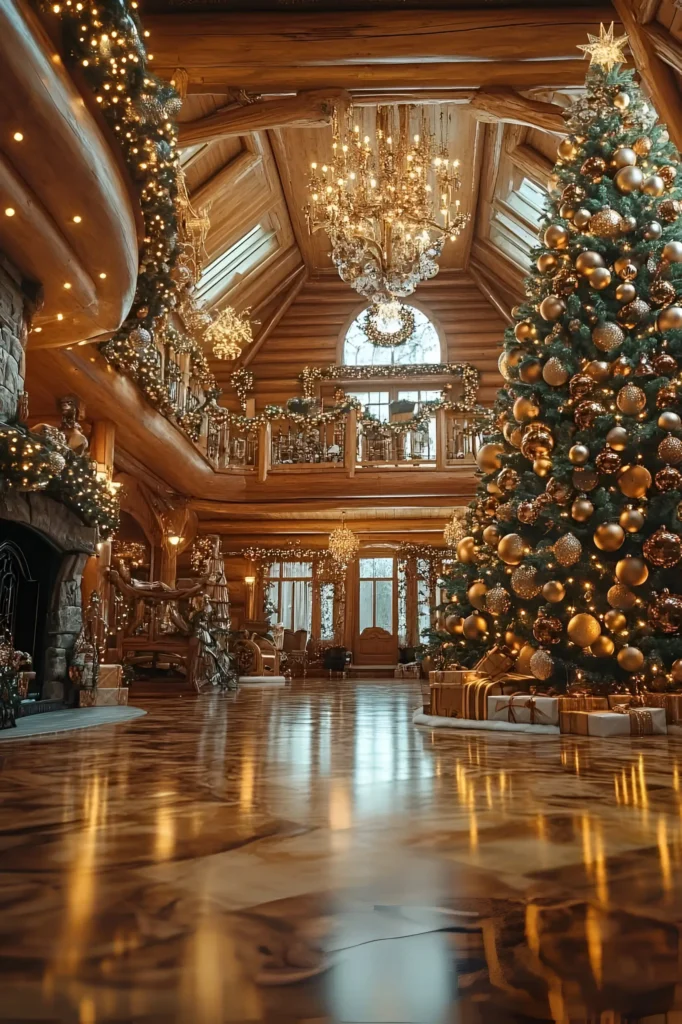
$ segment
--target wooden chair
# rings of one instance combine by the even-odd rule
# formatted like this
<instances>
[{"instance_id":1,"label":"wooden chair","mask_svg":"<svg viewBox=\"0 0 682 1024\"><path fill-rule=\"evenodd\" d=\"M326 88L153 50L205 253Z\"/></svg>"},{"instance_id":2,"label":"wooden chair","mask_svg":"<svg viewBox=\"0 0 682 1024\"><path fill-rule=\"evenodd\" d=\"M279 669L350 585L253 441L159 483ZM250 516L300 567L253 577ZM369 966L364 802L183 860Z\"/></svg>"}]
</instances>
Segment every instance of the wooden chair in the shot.
<instances>
[{"instance_id":1,"label":"wooden chair","mask_svg":"<svg viewBox=\"0 0 682 1024\"><path fill-rule=\"evenodd\" d=\"M308 634L307 630L299 629L295 631L288 629L284 629L282 650L286 658L287 663L290 667L293 675L294 668L301 670L304 679L307 673L308 659L307 647L308 641Z\"/></svg>"}]
</instances>

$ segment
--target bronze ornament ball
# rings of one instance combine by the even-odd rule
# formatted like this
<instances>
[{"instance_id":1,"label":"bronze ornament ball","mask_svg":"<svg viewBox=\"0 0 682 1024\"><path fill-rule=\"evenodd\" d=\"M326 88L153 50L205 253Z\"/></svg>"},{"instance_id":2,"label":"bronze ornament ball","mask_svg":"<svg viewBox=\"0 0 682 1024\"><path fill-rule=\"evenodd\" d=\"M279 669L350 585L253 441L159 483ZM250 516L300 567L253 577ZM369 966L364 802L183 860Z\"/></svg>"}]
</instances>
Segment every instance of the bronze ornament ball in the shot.
<instances>
[{"instance_id":1,"label":"bronze ornament ball","mask_svg":"<svg viewBox=\"0 0 682 1024\"><path fill-rule=\"evenodd\" d=\"M576 468L572 473L572 481L575 488L580 491L590 491L597 487L599 483L599 476L592 468Z\"/></svg>"},{"instance_id":2,"label":"bronze ornament ball","mask_svg":"<svg viewBox=\"0 0 682 1024\"><path fill-rule=\"evenodd\" d=\"M627 448L629 441L628 431L623 427L617 426L610 429L606 436L606 441L609 446L616 451L622 451Z\"/></svg>"},{"instance_id":3,"label":"bronze ornament ball","mask_svg":"<svg viewBox=\"0 0 682 1024\"><path fill-rule=\"evenodd\" d=\"M533 340L537 335L537 331L534 325L529 320L523 320L516 323L514 327L514 334L517 341L523 342L529 340ZM514 366L514 363L510 361L510 365ZM523 359L523 352L521 357Z\"/></svg>"},{"instance_id":4,"label":"bronze ornament ball","mask_svg":"<svg viewBox=\"0 0 682 1024\"><path fill-rule=\"evenodd\" d=\"M670 330L678 330L682 329L682 306L674 305L661 310L658 315L657 322L658 331L664 332Z\"/></svg>"},{"instance_id":5,"label":"bronze ornament ball","mask_svg":"<svg viewBox=\"0 0 682 1024\"><path fill-rule=\"evenodd\" d=\"M538 257L536 264L538 271L542 273L552 274L557 270L558 264L557 257L551 253L544 253Z\"/></svg>"},{"instance_id":6,"label":"bronze ornament ball","mask_svg":"<svg viewBox=\"0 0 682 1024\"><path fill-rule=\"evenodd\" d=\"M581 443L573 445L569 450L568 457L570 462L575 465L584 465L589 460L590 454L589 447Z\"/></svg>"},{"instance_id":7,"label":"bronze ornament ball","mask_svg":"<svg viewBox=\"0 0 682 1024\"><path fill-rule=\"evenodd\" d=\"M526 356L526 354L523 348L518 346L513 346L506 351L508 365L513 368L517 368ZM530 337L533 337L537 334L533 325L527 324L531 331Z\"/></svg>"},{"instance_id":8,"label":"bronze ornament ball","mask_svg":"<svg viewBox=\"0 0 682 1024\"><path fill-rule=\"evenodd\" d=\"M540 408L537 401L534 397L521 396L515 400L513 407L513 415L516 421L520 423L537 418L540 413Z\"/></svg>"},{"instance_id":9,"label":"bronze ornament ball","mask_svg":"<svg viewBox=\"0 0 682 1024\"><path fill-rule=\"evenodd\" d=\"M543 478L549 475L552 470L552 460L545 458L538 458L534 460L532 467L534 471L539 477Z\"/></svg>"},{"instance_id":10,"label":"bronze ornament ball","mask_svg":"<svg viewBox=\"0 0 682 1024\"><path fill-rule=\"evenodd\" d=\"M622 355L610 364L611 373L613 377L620 376L629 376L632 372L633 367L631 362L626 356Z\"/></svg>"},{"instance_id":11,"label":"bronze ornament ball","mask_svg":"<svg viewBox=\"0 0 682 1024\"><path fill-rule=\"evenodd\" d=\"M625 532L619 524L613 523L604 523L597 527L594 533L593 538L596 547L600 550L610 552L618 550L624 542L625 538Z\"/></svg>"},{"instance_id":12,"label":"bronze ornament ball","mask_svg":"<svg viewBox=\"0 0 682 1024\"><path fill-rule=\"evenodd\" d=\"M629 194L635 191L641 187L644 179L643 173L641 169L635 166L625 166L617 171L613 179L616 187L619 191L625 194Z\"/></svg>"},{"instance_id":13,"label":"bronze ornament ball","mask_svg":"<svg viewBox=\"0 0 682 1024\"><path fill-rule=\"evenodd\" d=\"M576 258L575 263L575 267L578 272L583 275L589 275L595 268L604 268L604 259L598 252L589 250L579 254Z\"/></svg>"},{"instance_id":14,"label":"bronze ornament ball","mask_svg":"<svg viewBox=\"0 0 682 1024\"><path fill-rule=\"evenodd\" d=\"M467 597L471 605L478 610L483 610L485 605L485 599L488 592L488 587L481 581L477 581L470 586L467 592Z\"/></svg>"},{"instance_id":15,"label":"bronze ornament ball","mask_svg":"<svg viewBox=\"0 0 682 1024\"><path fill-rule=\"evenodd\" d=\"M578 522L585 522L589 520L594 512L594 505L585 496L580 496L574 501L571 507L571 514L573 519Z\"/></svg>"},{"instance_id":16,"label":"bronze ornament ball","mask_svg":"<svg viewBox=\"0 0 682 1024\"><path fill-rule=\"evenodd\" d=\"M617 300L623 303L629 303L635 298L637 293L634 285L628 281L619 283L615 290L615 296Z\"/></svg>"},{"instance_id":17,"label":"bronze ornament ball","mask_svg":"<svg viewBox=\"0 0 682 1024\"><path fill-rule=\"evenodd\" d=\"M627 166L634 166L637 162L637 154L634 149L627 147L619 147L614 153L611 160L612 166L618 169Z\"/></svg>"},{"instance_id":18,"label":"bronze ornament ball","mask_svg":"<svg viewBox=\"0 0 682 1024\"><path fill-rule=\"evenodd\" d=\"M582 373L577 373L570 379L569 388L569 392L571 399L575 401L590 396L595 389L595 382L592 377Z\"/></svg>"},{"instance_id":19,"label":"bronze ornament ball","mask_svg":"<svg viewBox=\"0 0 682 1024\"><path fill-rule=\"evenodd\" d=\"M644 665L644 654L639 648L628 646L620 649L617 655L617 660L620 667L626 671L632 673L637 671Z\"/></svg>"},{"instance_id":20,"label":"bronze ornament ball","mask_svg":"<svg viewBox=\"0 0 682 1024\"><path fill-rule=\"evenodd\" d=\"M538 359L533 359L525 362L519 367L519 378L522 382L530 384L537 383L542 377L542 365Z\"/></svg>"},{"instance_id":21,"label":"bronze ornament ball","mask_svg":"<svg viewBox=\"0 0 682 1024\"><path fill-rule=\"evenodd\" d=\"M646 395L644 391L635 384L628 383L623 386L618 393L616 401L617 406L620 411L627 415L635 415L642 411L646 406Z\"/></svg>"},{"instance_id":22,"label":"bronze ornament ball","mask_svg":"<svg viewBox=\"0 0 682 1024\"><path fill-rule=\"evenodd\" d=\"M598 182L602 177L606 169L606 161L602 158L595 155L586 158L581 165L580 172L583 176L591 177Z\"/></svg>"},{"instance_id":23,"label":"bronze ornament ball","mask_svg":"<svg viewBox=\"0 0 682 1024\"><path fill-rule=\"evenodd\" d=\"M532 524L538 519L540 512L540 508L535 501L524 501L519 503L516 511L518 520L525 524Z\"/></svg>"},{"instance_id":24,"label":"bronze ornament ball","mask_svg":"<svg viewBox=\"0 0 682 1024\"><path fill-rule=\"evenodd\" d=\"M485 603L486 610L491 614L496 615L501 615L508 611L510 604L510 599L506 590L498 584L487 592Z\"/></svg>"},{"instance_id":25,"label":"bronze ornament ball","mask_svg":"<svg viewBox=\"0 0 682 1024\"><path fill-rule=\"evenodd\" d=\"M532 657L536 651L536 648L525 642L518 654L514 667L516 672L525 675L531 674L530 663Z\"/></svg>"},{"instance_id":26,"label":"bronze ornament ball","mask_svg":"<svg viewBox=\"0 0 682 1024\"><path fill-rule=\"evenodd\" d=\"M638 268L629 257L625 256L615 260L614 265L614 270L618 276L627 281L631 281L637 276Z\"/></svg>"},{"instance_id":27,"label":"bronze ornament ball","mask_svg":"<svg viewBox=\"0 0 682 1024\"><path fill-rule=\"evenodd\" d=\"M620 513L619 520L620 525L627 533L636 533L640 531L644 525L645 521L644 515L638 510L630 506Z\"/></svg>"},{"instance_id":28,"label":"bronze ornament ball","mask_svg":"<svg viewBox=\"0 0 682 1024\"><path fill-rule=\"evenodd\" d=\"M567 248L570 238L569 232L564 226L557 224L551 224L546 230L544 234L544 242L547 248L554 249L562 249Z\"/></svg>"},{"instance_id":29,"label":"bronze ornament ball","mask_svg":"<svg viewBox=\"0 0 682 1024\"><path fill-rule=\"evenodd\" d=\"M612 278L611 272L605 267L596 267L588 276L588 282L591 288L598 290L603 290L611 284Z\"/></svg>"},{"instance_id":30,"label":"bronze ornament ball","mask_svg":"<svg viewBox=\"0 0 682 1024\"><path fill-rule=\"evenodd\" d=\"M625 334L621 327L616 323L612 322L607 322L594 328L592 332L592 340L594 344L600 351L609 352L619 346L625 340Z\"/></svg>"},{"instance_id":31,"label":"bronze ornament ball","mask_svg":"<svg viewBox=\"0 0 682 1024\"><path fill-rule=\"evenodd\" d=\"M608 238L616 238L621 232L621 217L618 212L608 207L607 207L591 215L589 223L589 229L591 233L599 237Z\"/></svg>"},{"instance_id":32,"label":"bronze ornament ball","mask_svg":"<svg viewBox=\"0 0 682 1024\"><path fill-rule=\"evenodd\" d=\"M567 627L567 633L570 640L574 643L583 648L588 647L597 640L601 633L601 626L598 619L588 613L578 613L569 620Z\"/></svg>"},{"instance_id":33,"label":"bronze ornament ball","mask_svg":"<svg viewBox=\"0 0 682 1024\"><path fill-rule=\"evenodd\" d=\"M573 160L579 151L574 140L571 136L567 136L559 142L557 149L558 156L563 160Z\"/></svg>"},{"instance_id":34,"label":"bronze ornament ball","mask_svg":"<svg viewBox=\"0 0 682 1024\"><path fill-rule=\"evenodd\" d=\"M595 383L601 383L608 379L610 372L610 367L607 362L599 360L592 360L584 367L584 374L590 377Z\"/></svg>"},{"instance_id":35,"label":"bronze ornament ball","mask_svg":"<svg viewBox=\"0 0 682 1024\"><path fill-rule=\"evenodd\" d=\"M674 431L682 429L682 420L678 414L670 410L666 410L661 413L658 419L657 424L659 428L668 431Z\"/></svg>"},{"instance_id":36,"label":"bronze ornament ball","mask_svg":"<svg viewBox=\"0 0 682 1024\"><path fill-rule=\"evenodd\" d=\"M519 534L511 533L502 537L498 546L497 551L498 555L502 561L509 565L518 565L522 560L525 553L525 544L522 537Z\"/></svg>"},{"instance_id":37,"label":"bronze ornament ball","mask_svg":"<svg viewBox=\"0 0 682 1024\"><path fill-rule=\"evenodd\" d=\"M543 650L537 650L530 659L530 669L533 676L540 681L544 681L550 678L553 672L554 667L554 663L550 654Z\"/></svg>"},{"instance_id":38,"label":"bronze ornament ball","mask_svg":"<svg viewBox=\"0 0 682 1024\"><path fill-rule=\"evenodd\" d=\"M659 491L666 492L674 490L678 490L682 488L682 476L677 468L672 466L665 466L655 474L654 482Z\"/></svg>"},{"instance_id":39,"label":"bronze ornament ball","mask_svg":"<svg viewBox=\"0 0 682 1024\"><path fill-rule=\"evenodd\" d=\"M569 372L557 357L552 356L547 361L542 369L541 374L544 381L554 387L559 387L566 383L569 377Z\"/></svg>"},{"instance_id":40,"label":"bronze ornament ball","mask_svg":"<svg viewBox=\"0 0 682 1024\"><path fill-rule=\"evenodd\" d=\"M658 567L669 568L677 564L682 556L682 542L677 534L662 526L657 529L646 541L643 546L643 553L649 563Z\"/></svg>"},{"instance_id":41,"label":"bronze ornament ball","mask_svg":"<svg viewBox=\"0 0 682 1024\"><path fill-rule=\"evenodd\" d=\"M589 227L590 223L591 215L590 211L584 208L578 208L573 217L573 224L581 231Z\"/></svg>"},{"instance_id":42,"label":"bronze ornament ball","mask_svg":"<svg viewBox=\"0 0 682 1024\"><path fill-rule=\"evenodd\" d=\"M564 314L566 310L565 302L558 295L551 295L543 299L539 307L540 316L545 320L550 321L556 320Z\"/></svg>"},{"instance_id":43,"label":"bronze ornament ball","mask_svg":"<svg viewBox=\"0 0 682 1024\"><path fill-rule=\"evenodd\" d=\"M670 383L672 384L661 387L656 396L656 405L658 409L664 410L671 405L677 403L679 397L675 383Z\"/></svg>"},{"instance_id":44,"label":"bronze ornament ball","mask_svg":"<svg viewBox=\"0 0 682 1024\"><path fill-rule=\"evenodd\" d=\"M461 635L463 631L463 618L457 615L453 614L447 616L444 623L446 631L455 635Z\"/></svg>"},{"instance_id":45,"label":"bronze ornament ball","mask_svg":"<svg viewBox=\"0 0 682 1024\"><path fill-rule=\"evenodd\" d=\"M682 212L682 203L676 199L667 199L659 204L658 211L658 215L667 223L673 223L679 217Z\"/></svg>"},{"instance_id":46,"label":"bronze ornament ball","mask_svg":"<svg viewBox=\"0 0 682 1024\"><path fill-rule=\"evenodd\" d=\"M595 467L598 472L608 475L612 475L618 472L622 466L622 460L619 454L612 450L607 448L598 454L595 460Z\"/></svg>"},{"instance_id":47,"label":"bronze ornament ball","mask_svg":"<svg viewBox=\"0 0 682 1024\"><path fill-rule=\"evenodd\" d=\"M574 411L574 420L579 429L583 430L591 428L598 417L606 413L606 409L602 403L594 400L584 400L577 405Z\"/></svg>"},{"instance_id":48,"label":"bronze ornament ball","mask_svg":"<svg viewBox=\"0 0 682 1024\"><path fill-rule=\"evenodd\" d=\"M508 630L505 632L504 639L505 645L512 649L512 651L519 652L525 643L525 639L512 631L514 630Z\"/></svg>"},{"instance_id":49,"label":"bronze ornament ball","mask_svg":"<svg viewBox=\"0 0 682 1024\"><path fill-rule=\"evenodd\" d=\"M617 318L619 322L630 328L635 327L645 318L650 311L650 306L642 298L635 298L633 301L626 304L617 312Z\"/></svg>"},{"instance_id":50,"label":"bronze ornament ball","mask_svg":"<svg viewBox=\"0 0 682 1024\"><path fill-rule=\"evenodd\" d=\"M615 645L613 641L608 637L602 634L591 644L591 648L592 654L596 657L609 657L614 653Z\"/></svg>"},{"instance_id":51,"label":"bronze ornament ball","mask_svg":"<svg viewBox=\"0 0 682 1024\"><path fill-rule=\"evenodd\" d=\"M660 175L651 175L644 180L640 187L642 192L653 197L660 197L665 190L665 183L663 179Z\"/></svg>"},{"instance_id":52,"label":"bronze ornament ball","mask_svg":"<svg viewBox=\"0 0 682 1024\"><path fill-rule=\"evenodd\" d=\"M682 626L682 597L677 594L671 594L669 590L665 589L658 594L654 594L648 609L648 621L658 631L668 635L679 633Z\"/></svg>"},{"instance_id":53,"label":"bronze ornament ball","mask_svg":"<svg viewBox=\"0 0 682 1024\"><path fill-rule=\"evenodd\" d=\"M519 482L519 475L517 471L508 467L501 470L496 479L496 482L499 488L503 491L510 492L515 489Z\"/></svg>"},{"instance_id":54,"label":"bronze ornament ball","mask_svg":"<svg viewBox=\"0 0 682 1024\"><path fill-rule=\"evenodd\" d=\"M607 596L607 603L615 610L629 611L634 607L637 599L635 594L626 586L621 584L615 584L608 589Z\"/></svg>"},{"instance_id":55,"label":"bronze ornament ball","mask_svg":"<svg viewBox=\"0 0 682 1024\"><path fill-rule=\"evenodd\" d=\"M500 535L498 527L492 524L485 527L482 533L483 540L488 546L496 548L500 540L501 535Z\"/></svg>"},{"instance_id":56,"label":"bronze ornament ball","mask_svg":"<svg viewBox=\"0 0 682 1024\"><path fill-rule=\"evenodd\" d=\"M676 295L676 290L671 282L660 279L656 279L650 284L648 298L656 305L669 305L675 301Z\"/></svg>"},{"instance_id":57,"label":"bronze ornament ball","mask_svg":"<svg viewBox=\"0 0 682 1024\"><path fill-rule=\"evenodd\" d=\"M620 490L626 497L633 498L640 498L644 497L652 482L651 474L647 468L637 464L624 466L618 475L618 485Z\"/></svg>"},{"instance_id":58,"label":"bronze ornament ball","mask_svg":"<svg viewBox=\"0 0 682 1024\"><path fill-rule=\"evenodd\" d=\"M462 563L469 564L476 561L476 547L474 538L469 536L464 538L458 542L456 550L457 560Z\"/></svg>"},{"instance_id":59,"label":"bronze ornament ball","mask_svg":"<svg viewBox=\"0 0 682 1024\"><path fill-rule=\"evenodd\" d=\"M682 242L676 241L670 241L665 244L662 253L662 257L669 262L682 262Z\"/></svg>"},{"instance_id":60,"label":"bronze ornament ball","mask_svg":"<svg viewBox=\"0 0 682 1024\"><path fill-rule=\"evenodd\" d=\"M533 624L533 637L540 643L546 645L556 644L560 641L563 630L563 626L561 620L556 617L547 615L540 611Z\"/></svg>"},{"instance_id":61,"label":"bronze ornament ball","mask_svg":"<svg viewBox=\"0 0 682 1024\"><path fill-rule=\"evenodd\" d=\"M676 684L682 683L682 659L677 659L679 660L674 661L671 667L671 674L673 682L678 683Z\"/></svg>"},{"instance_id":62,"label":"bronze ornament ball","mask_svg":"<svg viewBox=\"0 0 682 1024\"><path fill-rule=\"evenodd\" d=\"M491 442L481 446L476 455L476 464L481 471L487 474L491 473L501 468L500 456L504 451L504 446L497 443Z\"/></svg>"},{"instance_id":63,"label":"bronze ornament ball","mask_svg":"<svg viewBox=\"0 0 682 1024\"><path fill-rule=\"evenodd\" d=\"M567 533L558 539L553 546L554 554L559 564L565 567L569 567L579 561L582 553L582 546L579 540L571 533Z\"/></svg>"},{"instance_id":64,"label":"bronze ornament ball","mask_svg":"<svg viewBox=\"0 0 682 1024\"><path fill-rule=\"evenodd\" d=\"M617 580L621 583L628 587L634 587L643 585L646 581L649 575L647 566L643 560L637 556L627 556L617 562L615 571Z\"/></svg>"},{"instance_id":65,"label":"bronze ornament ball","mask_svg":"<svg viewBox=\"0 0 682 1024\"><path fill-rule=\"evenodd\" d=\"M679 465L682 461L682 440L670 434L659 443L657 451L658 457L663 461L672 465Z\"/></svg>"},{"instance_id":66,"label":"bronze ornament ball","mask_svg":"<svg viewBox=\"0 0 682 1024\"><path fill-rule=\"evenodd\" d=\"M614 632L621 632L626 628L627 624L626 616L622 614L622 612L616 609L612 609L604 615L604 623L608 629Z\"/></svg>"},{"instance_id":67,"label":"bronze ornament ball","mask_svg":"<svg viewBox=\"0 0 682 1024\"><path fill-rule=\"evenodd\" d=\"M564 600L566 594L564 585L559 581L554 580L546 582L542 589L542 594L545 599L551 603L559 603Z\"/></svg>"},{"instance_id":68,"label":"bronze ornament ball","mask_svg":"<svg viewBox=\"0 0 682 1024\"><path fill-rule=\"evenodd\" d=\"M643 236L645 239L650 241L657 240L662 236L662 226L658 221L654 220L646 224L643 230Z\"/></svg>"},{"instance_id":69,"label":"bronze ornament ball","mask_svg":"<svg viewBox=\"0 0 682 1024\"><path fill-rule=\"evenodd\" d=\"M463 624L463 634L466 639L473 640L478 639L487 633L488 629L488 623L484 616L477 614L471 614L464 619Z\"/></svg>"},{"instance_id":70,"label":"bronze ornament ball","mask_svg":"<svg viewBox=\"0 0 682 1024\"><path fill-rule=\"evenodd\" d=\"M635 217L630 215L622 217L621 227L622 233L626 234L634 231L637 227L637 221Z\"/></svg>"}]
</instances>

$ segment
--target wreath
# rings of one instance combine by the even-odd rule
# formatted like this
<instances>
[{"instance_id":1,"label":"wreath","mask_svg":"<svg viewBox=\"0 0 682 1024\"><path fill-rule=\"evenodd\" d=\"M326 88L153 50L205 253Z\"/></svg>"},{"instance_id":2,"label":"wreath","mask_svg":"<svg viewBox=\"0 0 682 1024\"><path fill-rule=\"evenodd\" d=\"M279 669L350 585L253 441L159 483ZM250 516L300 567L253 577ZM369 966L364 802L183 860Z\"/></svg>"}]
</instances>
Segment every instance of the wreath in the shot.
<instances>
[{"instance_id":1,"label":"wreath","mask_svg":"<svg viewBox=\"0 0 682 1024\"><path fill-rule=\"evenodd\" d=\"M396 347L408 341L413 335L415 328L415 319L413 311L407 306L401 304L397 315L399 323L398 329L392 332L387 332L380 329L379 324L380 307L374 307L366 312L363 323L363 330L369 341L376 347Z\"/></svg>"}]
</instances>

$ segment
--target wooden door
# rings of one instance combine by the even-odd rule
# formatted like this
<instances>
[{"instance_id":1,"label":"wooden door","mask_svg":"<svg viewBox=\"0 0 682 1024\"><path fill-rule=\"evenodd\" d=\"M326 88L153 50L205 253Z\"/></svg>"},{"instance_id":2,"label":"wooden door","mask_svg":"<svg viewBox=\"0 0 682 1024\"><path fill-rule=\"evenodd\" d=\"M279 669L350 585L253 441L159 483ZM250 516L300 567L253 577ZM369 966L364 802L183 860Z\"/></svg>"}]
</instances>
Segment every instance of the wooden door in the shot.
<instances>
[{"instance_id":1,"label":"wooden door","mask_svg":"<svg viewBox=\"0 0 682 1024\"><path fill-rule=\"evenodd\" d=\"M364 555L358 559L358 590L356 606L356 632L354 646L354 661L357 665L378 666L396 665L398 658L397 601L396 561L394 555Z\"/></svg>"}]
</instances>

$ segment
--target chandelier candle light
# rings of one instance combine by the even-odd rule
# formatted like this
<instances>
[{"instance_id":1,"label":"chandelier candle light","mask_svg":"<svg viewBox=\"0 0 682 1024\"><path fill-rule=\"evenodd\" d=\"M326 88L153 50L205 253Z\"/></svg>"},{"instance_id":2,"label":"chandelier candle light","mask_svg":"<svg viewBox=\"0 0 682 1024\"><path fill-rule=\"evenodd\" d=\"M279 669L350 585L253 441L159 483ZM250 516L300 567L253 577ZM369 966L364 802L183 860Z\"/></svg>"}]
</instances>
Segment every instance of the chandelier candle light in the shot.
<instances>
[{"instance_id":1,"label":"chandelier candle light","mask_svg":"<svg viewBox=\"0 0 682 1024\"><path fill-rule=\"evenodd\" d=\"M457 238L470 217L460 212L460 202L454 198L461 185L457 160L450 159L445 116L441 113L439 143L424 109L418 117L418 131L412 131L413 107L402 105L395 107L377 106L374 133L367 132L355 119L365 111L348 110L343 133L335 114L331 162L312 165L308 186L310 197L306 212L310 232L325 230L332 245L332 258L342 279L364 296L380 304L411 295L420 281L435 277L439 271L438 259L447 240Z\"/></svg>"},{"instance_id":2,"label":"chandelier candle light","mask_svg":"<svg viewBox=\"0 0 682 1024\"><path fill-rule=\"evenodd\" d=\"M359 541L357 537L346 525L346 512L342 514L341 526L330 533L329 542L329 551L331 556L337 564L345 568L347 567L356 555L359 549Z\"/></svg>"}]
</instances>

